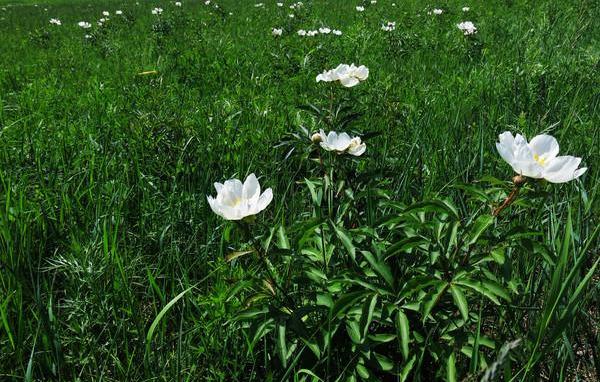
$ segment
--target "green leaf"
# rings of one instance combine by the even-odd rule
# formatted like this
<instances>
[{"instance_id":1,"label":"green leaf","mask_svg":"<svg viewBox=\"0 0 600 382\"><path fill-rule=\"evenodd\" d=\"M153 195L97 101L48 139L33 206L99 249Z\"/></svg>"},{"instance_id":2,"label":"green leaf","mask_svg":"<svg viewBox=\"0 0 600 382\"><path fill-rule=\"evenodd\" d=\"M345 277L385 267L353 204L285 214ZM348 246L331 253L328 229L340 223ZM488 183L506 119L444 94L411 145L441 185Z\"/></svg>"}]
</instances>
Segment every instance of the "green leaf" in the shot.
<instances>
[{"instance_id":1,"label":"green leaf","mask_svg":"<svg viewBox=\"0 0 600 382\"><path fill-rule=\"evenodd\" d=\"M447 361L447 366L446 370L447 372L447 376L446 380L449 382L457 382L456 375L455 355L453 351L448 358Z\"/></svg>"},{"instance_id":2,"label":"green leaf","mask_svg":"<svg viewBox=\"0 0 600 382\"><path fill-rule=\"evenodd\" d=\"M277 352L284 368L288 367L287 366L287 357L288 353L287 351L286 332L286 328L285 324L278 324L276 328L277 332Z\"/></svg>"},{"instance_id":3,"label":"green leaf","mask_svg":"<svg viewBox=\"0 0 600 382\"><path fill-rule=\"evenodd\" d=\"M173 305L179 301L187 292L188 292L195 287L192 286L182 292L175 297L161 310L152 323L148 331L146 338L146 356L150 353L150 349L151 349L150 345L155 331L157 327L161 320Z\"/></svg>"},{"instance_id":4,"label":"green leaf","mask_svg":"<svg viewBox=\"0 0 600 382\"><path fill-rule=\"evenodd\" d=\"M366 336L373 317L373 313L375 309L377 302L377 295L374 295L364 301L360 325L362 329L361 335L361 342L363 342Z\"/></svg>"},{"instance_id":5,"label":"green leaf","mask_svg":"<svg viewBox=\"0 0 600 382\"><path fill-rule=\"evenodd\" d=\"M393 361L387 357L381 354L374 352L371 354L374 356L374 360L379 368L384 371L389 371L393 369L394 365Z\"/></svg>"},{"instance_id":6,"label":"green leaf","mask_svg":"<svg viewBox=\"0 0 600 382\"><path fill-rule=\"evenodd\" d=\"M475 221L472 226L471 230L469 234L469 240L466 244L471 245L477 242L479 238L485 230L493 224L495 219L492 215L480 215Z\"/></svg>"},{"instance_id":7,"label":"green leaf","mask_svg":"<svg viewBox=\"0 0 600 382\"><path fill-rule=\"evenodd\" d=\"M281 249L290 249L290 243L284 226L282 225L278 227L277 234L277 246Z\"/></svg>"},{"instance_id":8,"label":"green leaf","mask_svg":"<svg viewBox=\"0 0 600 382\"><path fill-rule=\"evenodd\" d=\"M467 321L468 319L468 308L467 301L460 287L454 285L450 285L450 290L452 294L455 305L458 307L461 314L464 320Z\"/></svg>"},{"instance_id":9,"label":"green leaf","mask_svg":"<svg viewBox=\"0 0 600 382\"><path fill-rule=\"evenodd\" d=\"M405 360L407 360L409 355L409 343L410 339L409 337L410 333L409 328L409 323L408 319L406 315L403 311L399 309L396 316L396 325L398 333L398 337L400 340L402 354Z\"/></svg>"},{"instance_id":10,"label":"green leaf","mask_svg":"<svg viewBox=\"0 0 600 382\"><path fill-rule=\"evenodd\" d=\"M389 286L393 288L394 284L394 279L390 267L382 261L376 259L374 255L370 252L366 251L361 251L361 253L369 263L374 271L384 279Z\"/></svg>"},{"instance_id":11,"label":"green leaf","mask_svg":"<svg viewBox=\"0 0 600 382\"><path fill-rule=\"evenodd\" d=\"M362 290L362 291L351 292L344 295L337 300L334 305L331 311L331 317L335 317L339 314L350 308L352 306L359 300L366 296L371 292Z\"/></svg>"},{"instance_id":12,"label":"green leaf","mask_svg":"<svg viewBox=\"0 0 600 382\"><path fill-rule=\"evenodd\" d=\"M343 228L339 226L332 222L330 222L330 224L334 230L336 234L336 235L340 240L345 248L353 259L355 258L356 249L355 248L350 237L347 234Z\"/></svg>"},{"instance_id":13,"label":"green leaf","mask_svg":"<svg viewBox=\"0 0 600 382\"><path fill-rule=\"evenodd\" d=\"M411 372L416 360L416 355L413 355L409 361L405 364L400 373L400 382L405 382L407 379L410 373Z\"/></svg>"},{"instance_id":14,"label":"green leaf","mask_svg":"<svg viewBox=\"0 0 600 382\"><path fill-rule=\"evenodd\" d=\"M228 262L230 262L237 258L241 257L245 255L250 254L255 252L255 250L248 250L244 251L237 251L230 253L227 256L226 254L225 260Z\"/></svg>"}]
</instances>

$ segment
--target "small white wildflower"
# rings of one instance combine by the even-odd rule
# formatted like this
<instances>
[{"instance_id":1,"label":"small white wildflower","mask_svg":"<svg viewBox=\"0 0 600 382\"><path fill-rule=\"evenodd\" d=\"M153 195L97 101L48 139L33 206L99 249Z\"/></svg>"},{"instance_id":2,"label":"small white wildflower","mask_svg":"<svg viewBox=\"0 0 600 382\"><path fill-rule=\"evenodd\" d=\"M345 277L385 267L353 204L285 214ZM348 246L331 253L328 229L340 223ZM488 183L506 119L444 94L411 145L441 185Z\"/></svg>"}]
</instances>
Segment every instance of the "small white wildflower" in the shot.
<instances>
[{"instance_id":1,"label":"small white wildflower","mask_svg":"<svg viewBox=\"0 0 600 382\"><path fill-rule=\"evenodd\" d=\"M335 28L332 32L332 34L339 36L342 35L342 31L340 30L336 30Z\"/></svg>"},{"instance_id":2,"label":"small white wildflower","mask_svg":"<svg viewBox=\"0 0 600 382\"><path fill-rule=\"evenodd\" d=\"M108 11L104 11L103 10L102 15L108 17L106 16L110 16L110 13Z\"/></svg>"},{"instance_id":3,"label":"small white wildflower","mask_svg":"<svg viewBox=\"0 0 600 382\"><path fill-rule=\"evenodd\" d=\"M279 7L283 7L284 4L280 2L279 1L276 5Z\"/></svg>"},{"instance_id":4,"label":"small white wildflower","mask_svg":"<svg viewBox=\"0 0 600 382\"><path fill-rule=\"evenodd\" d=\"M180 7L182 6L182 2L177 1L177 2L174 3L175 6Z\"/></svg>"},{"instance_id":5,"label":"small white wildflower","mask_svg":"<svg viewBox=\"0 0 600 382\"><path fill-rule=\"evenodd\" d=\"M458 24L457 25L458 28L462 31L463 31L464 35L471 35L477 33L477 29L474 24L470 21L466 21Z\"/></svg>"},{"instance_id":6,"label":"small white wildflower","mask_svg":"<svg viewBox=\"0 0 600 382\"><path fill-rule=\"evenodd\" d=\"M356 11L361 12L362 12L366 9L362 6L356 6Z\"/></svg>"},{"instance_id":7,"label":"small white wildflower","mask_svg":"<svg viewBox=\"0 0 600 382\"><path fill-rule=\"evenodd\" d=\"M468 12L470 9L470 7L463 7L462 10L464 12Z\"/></svg>"},{"instance_id":8,"label":"small white wildflower","mask_svg":"<svg viewBox=\"0 0 600 382\"><path fill-rule=\"evenodd\" d=\"M82 21L78 23L78 26L84 29L88 29L91 28L91 24L88 22Z\"/></svg>"},{"instance_id":9,"label":"small white wildflower","mask_svg":"<svg viewBox=\"0 0 600 382\"><path fill-rule=\"evenodd\" d=\"M118 15L122 15L123 13L123 11L122 10L119 10L115 11L115 14Z\"/></svg>"},{"instance_id":10,"label":"small white wildflower","mask_svg":"<svg viewBox=\"0 0 600 382\"><path fill-rule=\"evenodd\" d=\"M51 18L49 22L51 22L49 23L55 25L59 26L63 24L61 22L60 20L55 18Z\"/></svg>"},{"instance_id":11,"label":"small white wildflower","mask_svg":"<svg viewBox=\"0 0 600 382\"><path fill-rule=\"evenodd\" d=\"M162 14L163 10L162 8L157 8L159 7L152 9L151 13L154 15L158 15Z\"/></svg>"},{"instance_id":12,"label":"small white wildflower","mask_svg":"<svg viewBox=\"0 0 600 382\"><path fill-rule=\"evenodd\" d=\"M307 34L307 32L305 30L301 29L302 30L298 30L297 33L300 36L306 36Z\"/></svg>"},{"instance_id":13,"label":"small white wildflower","mask_svg":"<svg viewBox=\"0 0 600 382\"><path fill-rule=\"evenodd\" d=\"M326 27L321 27L323 28L319 28L319 33L323 34L327 34L331 33L331 29Z\"/></svg>"},{"instance_id":14,"label":"small white wildflower","mask_svg":"<svg viewBox=\"0 0 600 382\"><path fill-rule=\"evenodd\" d=\"M279 28L273 28L272 31L272 35L275 36L281 36L283 32L283 29Z\"/></svg>"}]
</instances>

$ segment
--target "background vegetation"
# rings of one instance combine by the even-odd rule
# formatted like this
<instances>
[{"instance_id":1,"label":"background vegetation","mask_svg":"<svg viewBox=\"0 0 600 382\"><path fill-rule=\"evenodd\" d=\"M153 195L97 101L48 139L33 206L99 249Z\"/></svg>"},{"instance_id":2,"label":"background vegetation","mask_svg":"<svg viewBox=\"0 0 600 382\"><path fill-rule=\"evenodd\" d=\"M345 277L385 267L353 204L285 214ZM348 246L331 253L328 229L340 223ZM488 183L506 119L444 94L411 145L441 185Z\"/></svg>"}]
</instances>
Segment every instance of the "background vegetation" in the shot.
<instances>
[{"instance_id":1,"label":"background vegetation","mask_svg":"<svg viewBox=\"0 0 600 382\"><path fill-rule=\"evenodd\" d=\"M314 377L276 359L275 331L253 343L253 329L236 318L247 306L249 280L261 272L247 259L226 263L225 256L240 245L239 231L210 212L205 195L214 193L211 183L256 172L264 187L273 187L274 201L257 221L268 227L300 227L314 212L309 192L300 183L314 171L280 142L302 127L311 132L323 125L299 105L327 106L331 88L314 82L316 74L344 62L369 66L370 78L352 90L337 89L335 95L361 114L348 127L359 134L380 133L367 140L367 154L347 169L373 192L361 197L359 222L374 227L393 207L381 207L379 190L399 208L425 200L451 200L466 228L479 212L487 212L508 188L489 176L508 181L513 173L495 151L496 136L507 129L531 137L544 131L558 137L562 152L582 157L589 170L580 180L559 186L537 186L497 222L496 239L488 238L480 249L517 234L504 258L488 270L511 295L493 308L469 296L473 325L465 333L484 333L492 340L485 365L458 351L451 363L426 355L407 378L422 381L449 378L449 367L457 367L459 378L478 379L499 355L503 344L522 339L511 355L515 373L534 357L536 363L529 375L515 374L514 379L549 380L598 380L600 374L599 329L600 280L593 268L600 248L595 231L600 223L599 180L600 139L599 114L600 3L593 1L443 1L438 3L380 0L361 14L347 0L309 1L291 19L288 1L282 9L270 0L258 8L252 1L218 0L219 10L198 1L184 1L181 9L168 2L119 2L106 0L3 5L0 17L0 376L11 380L281 380ZM348 354L341 350L302 365L327 365L327 380L337 380ZM372 372L366 379L398 380L408 357L396 348L396 377ZM339 28L343 36L299 37L296 29ZM475 38L465 38L454 24L471 19L479 30ZM437 354L435 342L429 345L411 336L410 347ZM493 188L494 195L475 204L472 193ZM95 25L102 11L111 11L110 21L102 28ZM394 33L380 31L382 22L397 21ZM441 16L426 15L433 6L445 9ZM272 27L284 27L282 38L271 36ZM156 5L165 9L160 18L149 13ZM91 31L76 26L82 19L93 24ZM49 18L60 18L63 26L49 25ZM443 312L465 313L451 304ZM419 320L408 314L412 329Z\"/></svg>"}]
</instances>

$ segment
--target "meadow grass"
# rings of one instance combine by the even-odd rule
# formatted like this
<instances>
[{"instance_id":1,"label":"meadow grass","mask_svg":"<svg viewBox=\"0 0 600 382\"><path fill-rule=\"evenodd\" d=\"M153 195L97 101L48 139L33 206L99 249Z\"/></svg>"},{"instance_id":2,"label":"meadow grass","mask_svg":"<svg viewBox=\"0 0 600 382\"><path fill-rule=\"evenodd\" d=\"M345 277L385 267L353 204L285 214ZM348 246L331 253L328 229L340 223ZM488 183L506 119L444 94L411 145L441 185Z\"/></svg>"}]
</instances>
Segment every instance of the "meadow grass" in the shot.
<instances>
[{"instance_id":1,"label":"meadow grass","mask_svg":"<svg viewBox=\"0 0 600 382\"><path fill-rule=\"evenodd\" d=\"M381 133L368 141L367 160L357 166L362 173L384 181L394 201L410 203L441 195L455 198L463 211L468 207L453 184L478 184L486 175L509 181L512 172L493 146L502 130L520 131L530 137L546 131L559 139L561 152L581 156L589 169L579 181L542 189L543 198L524 213L515 208L503 224L536 228L541 244L554 249L568 233L567 215L572 216L572 243L567 270L579 255L587 257L576 279L582 280L598 256L600 245L593 235L600 222L599 186L600 126L599 62L600 6L596 1L445 1L438 3L381 0L361 14L346 0L308 1L294 19L270 0L257 9L252 1L219 0L220 12L199 1L185 1L181 9L166 1L94 1L0 2L0 91L0 380L204 380L269 380L269 372L262 369L268 351L247 352L248 336L232 319L244 303L233 290L254 270L223 260L236 240L230 226L211 212L206 201L214 182L255 172L274 193L274 201L258 220L290 225L301 219L307 204L307 193L295 183L302 180L303 165L285 158L286 150L276 147L286 134L305 126L310 132L320 128L316 120L297 106L309 103L327 107L331 87L315 83L315 75L342 62L368 65L369 80L353 89L335 89L336 96L348 99L362 115L351 126L358 134ZM526 380L596 380L600 379L599 280L597 271L579 298L573 320L564 325L558 344L540 354L544 360ZM514 339L533 337L536 317L552 290L552 254L545 258L529 247L514 252L510 266L516 297L498 320ZM325 26L342 30L343 36L299 37L294 31ZM471 19L478 27L476 38L466 38L454 24ZM191 287L158 322L149 337L150 326L167 303ZM112 18L103 29L94 24L106 9ZM387 19L398 22L393 34L379 30ZM437 5L445 10L441 16L427 15L426 10ZM271 36L273 26L286 30L281 39ZM77 27L79 20L93 23L91 31ZM157 5L165 10L159 18L149 12ZM62 27L48 24L51 17L61 18ZM559 285L572 288L560 274ZM122 8L126 18L113 15ZM519 354L525 362L532 354Z\"/></svg>"}]
</instances>

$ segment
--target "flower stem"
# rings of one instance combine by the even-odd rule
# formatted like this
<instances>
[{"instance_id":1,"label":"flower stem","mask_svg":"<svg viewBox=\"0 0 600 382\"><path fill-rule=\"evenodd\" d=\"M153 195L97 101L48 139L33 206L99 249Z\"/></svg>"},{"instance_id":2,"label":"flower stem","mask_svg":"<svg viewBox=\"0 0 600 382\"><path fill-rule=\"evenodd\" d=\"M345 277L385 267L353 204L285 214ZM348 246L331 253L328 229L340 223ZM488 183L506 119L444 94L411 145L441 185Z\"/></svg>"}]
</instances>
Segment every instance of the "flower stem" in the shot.
<instances>
[{"instance_id":1,"label":"flower stem","mask_svg":"<svg viewBox=\"0 0 600 382\"><path fill-rule=\"evenodd\" d=\"M501 205L494 210L492 214L494 216L498 216L502 211L510 206L517 198L522 187L526 182L526 178L521 175L516 175L513 179L514 188L508 196Z\"/></svg>"}]
</instances>

